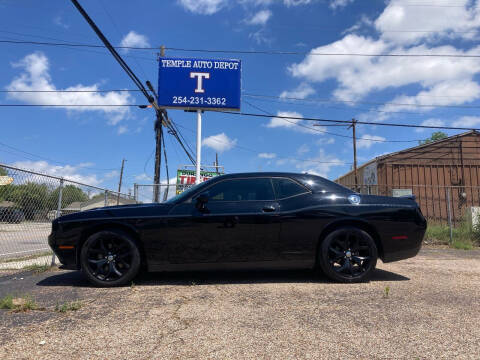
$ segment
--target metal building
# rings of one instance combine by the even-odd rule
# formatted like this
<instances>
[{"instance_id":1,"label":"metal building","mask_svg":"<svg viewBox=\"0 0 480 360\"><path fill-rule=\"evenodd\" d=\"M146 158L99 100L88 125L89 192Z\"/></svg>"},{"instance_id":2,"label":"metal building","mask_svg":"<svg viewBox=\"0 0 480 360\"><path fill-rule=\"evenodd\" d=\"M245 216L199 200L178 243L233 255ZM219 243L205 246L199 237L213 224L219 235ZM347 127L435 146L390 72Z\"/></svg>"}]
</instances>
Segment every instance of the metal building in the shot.
<instances>
[{"instance_id":1,"label":"metal building","mask_svg":"<svg viewBox=\"0 0 480 360\"><path fill-rule=\"evenodd\" d=\"M475 131L470 131L453 136L431 143L410 148L378 157L364 164L357 169L357 184L355 184L355 175L353 170L335 180L336 182L361 192L366 193L391 196L415 195L424 215L431 221L446 222L450 213L453 222L458 222L471 213L471 207L480 207L480 133Z\"/></svg>"}]
</instances>

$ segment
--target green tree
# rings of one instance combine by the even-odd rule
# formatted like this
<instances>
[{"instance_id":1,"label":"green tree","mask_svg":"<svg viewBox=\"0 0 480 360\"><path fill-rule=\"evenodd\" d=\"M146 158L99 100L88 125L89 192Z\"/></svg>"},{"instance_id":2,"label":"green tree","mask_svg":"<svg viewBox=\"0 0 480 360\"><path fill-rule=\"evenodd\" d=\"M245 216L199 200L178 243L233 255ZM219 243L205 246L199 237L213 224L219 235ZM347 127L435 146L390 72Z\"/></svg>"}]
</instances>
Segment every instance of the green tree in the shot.
<instances>
[{"instance_id":1,"label":"green tree","mask_svg":"<svg viewBox=\"0 0 480 360\"><path fill-rule=\"evenodd\" d=\"M84 202L88 200L88 196L81 189L76 186L72 185L67 185L63 187L62 196L62 209L68 206L74 202ZM48 206L50 210L56 210L58 206L58 200L60 188L58 187L50 193L48 201Z\"/></svg>"},{"instance_id":2,"label":"green tree","mask_svg":"<svg viewBox=\"0 0 480 360\"><path fill-rule=\"evenodd\" d=\"M27 183L13 186L5 200L15 202L23 211L27 219L33 219L36 211L47 211L47 206L49 193L47 185L30 182Z\"/></svg>"},{"instance_id":3,"label":"green tree","mask_svg":"<svg viewBox=\"0 0 480 360\"><path fill-rule=\"evenodd\" d=\"M1 167L0 168L0 176L7 176L8 174L7 170L5 168Z\"/></svg>"},{"instance_id":4,"label":"green tree","mask_svg":"<svg viewBox=\"0 0 480 360\"><path fill-rule=\"evenodd\" d=\"M434 132L431 136L431 137L419 142L420 145L428 144L434 142L448 137L448 135L443 132L439 131L438 132Z\"/></svg>"}]
</instances>

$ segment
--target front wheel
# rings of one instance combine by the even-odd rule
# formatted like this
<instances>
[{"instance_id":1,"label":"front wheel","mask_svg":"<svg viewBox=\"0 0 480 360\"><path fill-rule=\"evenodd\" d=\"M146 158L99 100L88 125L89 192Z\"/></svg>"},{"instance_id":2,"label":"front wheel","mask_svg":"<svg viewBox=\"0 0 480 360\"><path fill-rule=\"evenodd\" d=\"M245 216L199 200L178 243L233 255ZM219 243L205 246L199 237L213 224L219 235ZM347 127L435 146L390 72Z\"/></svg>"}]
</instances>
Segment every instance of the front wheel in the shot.
<instances>
[{"instance_id":1,"label":"front wheel","mask_svg":"<svg viewBox=\"0 0 480 360\"><path fill-rule=\"evenodd\" d=\"M139 271L141 262L140 253L134 241L126 234L119 231L112 230L110 231L100 231L90 236L83 245L80 256L81 266L83 272L90 282L97 286L104 287L110 287L124 285L132 281Z\"/></svg>"},{"instance_id":2,"label":"front wheel","mask_svg":"<svg viewBox=\"0 0 480 360\"><path fill-rule=\"evenodd\" d=\"M362 282L368 280L375 268L378 256L378 252L375 242L368 233L358 228L352 227L342 227L330 233L322 242L318 256L318 262L325 275L335 281L347 283L356 282Z\"/></svg>"}]
</instances>

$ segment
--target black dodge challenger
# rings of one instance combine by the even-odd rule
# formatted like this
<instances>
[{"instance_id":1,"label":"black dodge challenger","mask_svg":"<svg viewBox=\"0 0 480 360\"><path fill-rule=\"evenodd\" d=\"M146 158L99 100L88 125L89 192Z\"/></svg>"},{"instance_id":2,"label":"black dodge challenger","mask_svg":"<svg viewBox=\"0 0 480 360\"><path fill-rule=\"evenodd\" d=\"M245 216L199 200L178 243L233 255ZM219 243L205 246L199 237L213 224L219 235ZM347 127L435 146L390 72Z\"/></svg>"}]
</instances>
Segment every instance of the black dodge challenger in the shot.
<instances>
[{"instance_id":1,"label":"black dodge challenger","mask_svg":"<svg viewBox=\"0 0 480 360\"><path fill-rule=\"evenodd\" d=\"M219 176L193 187L162 204L145 204L105 207L63 216L53 221L49 244L66 269L82 269L86 277L97 286L114 286L129 283L141 269L152 271L258 268L317 268L332 280L342 282L357 282L367 280L374 270L378 258L390 262L415 256L419 251L426 228L426 221L413 198L398 198L359 194L321 177L305 174L279 173L246 173Z\"/></svg>"}]
</instances>

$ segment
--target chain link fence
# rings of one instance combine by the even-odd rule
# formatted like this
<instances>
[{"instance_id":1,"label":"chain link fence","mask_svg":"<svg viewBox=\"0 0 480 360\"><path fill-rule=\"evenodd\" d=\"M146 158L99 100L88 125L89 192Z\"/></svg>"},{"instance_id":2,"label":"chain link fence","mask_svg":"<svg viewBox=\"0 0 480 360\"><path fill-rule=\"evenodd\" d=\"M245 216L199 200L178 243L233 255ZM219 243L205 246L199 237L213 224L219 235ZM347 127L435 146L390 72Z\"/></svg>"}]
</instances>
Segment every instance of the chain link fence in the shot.
<instances>
[{"instance_id":1,"label":"chain link fence","mask_svg":"<svg viewBox=\"0 0 480 360\"><path fill-rule=\"evenodd\" d=\"M106 206L135 203L133 197L106 189L48 175L0 164L0 269L18 269L48 264L55 264L55 260L48 245L48 236L51 231L51 222L59 216Z\"/></svg>"}]
</instances>

